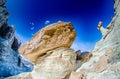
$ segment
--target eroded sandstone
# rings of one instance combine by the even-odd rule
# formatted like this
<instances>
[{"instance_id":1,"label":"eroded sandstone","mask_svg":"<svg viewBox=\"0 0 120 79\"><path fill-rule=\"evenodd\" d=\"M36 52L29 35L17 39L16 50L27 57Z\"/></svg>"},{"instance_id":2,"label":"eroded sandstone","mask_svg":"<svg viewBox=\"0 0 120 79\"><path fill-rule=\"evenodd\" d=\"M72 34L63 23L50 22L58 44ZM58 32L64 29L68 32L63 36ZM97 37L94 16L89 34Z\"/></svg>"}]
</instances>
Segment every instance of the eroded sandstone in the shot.
<instances>
[{"instance_id":1,"label":"eroded sandstone","mask_svg":"<svg viewBox=\"0 0 120 79\"><path fill-rule=\"evenodd\" d=\"M37 61L40 60L40 57L45 56L46 56L49 54L47 53L46 52L54 49L60 47L70 47L74 40L76 36L76 33L74 29L72 24L68 22L63 22L59 21L59 22L49 25L43 28L33 36L34 37L30 40L31 41L22 46L19 50L21 53L22 54L27 58L34 63L35 63L39 62Z\"/></svg>"}]
</instances>

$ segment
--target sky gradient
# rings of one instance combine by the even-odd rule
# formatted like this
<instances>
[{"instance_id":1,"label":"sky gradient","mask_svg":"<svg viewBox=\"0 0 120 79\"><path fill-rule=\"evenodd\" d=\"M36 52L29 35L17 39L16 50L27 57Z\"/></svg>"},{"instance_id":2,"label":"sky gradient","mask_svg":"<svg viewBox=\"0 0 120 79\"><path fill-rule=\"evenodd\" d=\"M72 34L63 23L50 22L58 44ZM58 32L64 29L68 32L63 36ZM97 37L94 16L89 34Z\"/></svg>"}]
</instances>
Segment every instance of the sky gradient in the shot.
<instances>
[{"instance_id":1,"label":"sky gradient","mask_svg":"<svg viewBox=\"0 0 120 79\"><path fill-rule=\"evenodd\" d=\"M77 36L72 46L75 50L79 50L79 49L83 51L87 50L91 50L93 49L96 42L101 39L101 33L96 29L99 21L103 21L103 25L106 27L108 25L112 18L114 14L113 5L114 5L113 0L8 0L8 2L6 4L10 14L9 21L9 25L14 25L16 30L16 36L21 39L22 42L24 43L30 40L31 37L39 30L43 27L49 24L59 21L59 20L68 22L72 22L77 33Z\"/></svg>"}]
</instances>

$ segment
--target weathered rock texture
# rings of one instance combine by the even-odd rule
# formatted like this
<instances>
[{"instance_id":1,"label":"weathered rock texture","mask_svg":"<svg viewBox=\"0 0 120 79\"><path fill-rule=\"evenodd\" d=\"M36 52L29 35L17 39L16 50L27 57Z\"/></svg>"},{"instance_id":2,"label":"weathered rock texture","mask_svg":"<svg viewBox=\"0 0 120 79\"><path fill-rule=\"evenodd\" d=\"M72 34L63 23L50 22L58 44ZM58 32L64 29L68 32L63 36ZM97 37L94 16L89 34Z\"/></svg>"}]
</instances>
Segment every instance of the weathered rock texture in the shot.
<instances>
[{"instance_id":1,"label":"weathered rock texture","mask_svg":"<svg viewBox=\"0 0 120 79\"><path fill-rule=\"evenodd\" d=\"M7 0L0 0L0 79L5 79L3 78L7 77L19 74L19 73L24 72L32 71L33 67L33 64L28 60L23 57L19 54L18 49L19 48L21 43L20 42L15 36L15 32L14 27L11 27L7 25L8 16L8 12L5 6L4 5L6 1Z\"/></svg>"},{"instance_id":2,"label":"weathered rock texture","mask_svg":"<svg viewBox=\"0 0 120 79\"><path fill-rule=\"evenodd\" d=\"M100 57L100 58L95 67L94 71L97 72L101 72L105 70L108 64L108 60L110 56L113 52L113 50L112 49L108 49L108 51L106 51L106 53Z\"/></svg>"},{"instance_id":3,"label":"weathered rock texture","mask_svg":"<svg viewBox=\"0 0 120 79\"><path fill-rule=\"evenodd\" d=\"M99 29L102 33L102 39L96 43L95 47L93 51L93 55L89 61L85 63L79 68L75 71L77 72L81 72L83 70L87 71L83 74L86 75L85 79L120 79L120 74L119 76L120 72L120 34L119 36L120 32L120 0L114 0L115 4L114 3L115 14L112 20L109 25L108 25L106 29L102 26L102 23L99 23L99 27L98 27ZM78 73L77 74L78 76Z\"/></svg>"},{"instance_id":4,"label":"weathered rock texture","mask_svg":"<svg viewBox=\"0 0 120 79\"><path fill-rule=\"evenodd\" d=\"M84 74L84 72L73 72L75 71L71 72L71 74L69 78L70 79L85 79L86 78Z\"/></svg>"},{"instance_id":5,"label":"weathered rock texture","mask_svg":"<svg viewBox=\"0 0 120 79\"><path fill-rule=\"evenodd\" d=\"M40 63L36 65L34 71L30 73L21 74L17 76L9 78L7 79L68 79L71 72L75 70L76 68L76 55L74 51L72 49L68 48L60 47L62 48L58 48L47 52L47 53L51 53L48 57L44 58L44 60L40 62Z\"/></svg>"},{"instance_id":6,"label":"weathered rock texture","mask_svg":"<svg viewBox=\"0 0 120 79\"><path fill-rule=\"evenodd\" d=\"M22 46L19 50L21 53L22 54L27 58L34 63L38 63L38 60L39 62L42 56L47 56L48 54L46 52L54 49L60 47L70 47L73 42L74 38L75 40L76 34L73 27L71 23L67 22L58 22L53 24L52 24L45 27L40 30L40 31L36 33L30 41L31 42L29 42Z\"/></svg>"}]
</instances>

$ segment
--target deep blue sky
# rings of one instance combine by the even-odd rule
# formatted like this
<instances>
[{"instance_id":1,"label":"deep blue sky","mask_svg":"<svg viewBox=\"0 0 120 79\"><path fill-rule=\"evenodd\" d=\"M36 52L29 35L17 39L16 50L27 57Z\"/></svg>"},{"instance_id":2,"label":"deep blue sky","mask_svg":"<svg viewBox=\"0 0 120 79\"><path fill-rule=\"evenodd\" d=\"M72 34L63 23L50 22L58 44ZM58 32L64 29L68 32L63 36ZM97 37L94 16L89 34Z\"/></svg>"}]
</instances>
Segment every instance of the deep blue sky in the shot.
<instances>
[{"instance_id":1,"label":"deep blue sky","mask_svg":"<svg viewBox=\"0 0 120 79\"><path fill-rule=\"evenodd\" d=\"M35 33L40 29L46 25L56 22L60 20L63 21L72 22L74 26L77 33L77 36L75 41L72 47L76 50L80 49L84 51L85 50L89 50L93 49L95 42L99 40L101 37L101 33L96 29L99 21L103 21L104 24L102 25L107 26L114 14L113 11L113 0L8 0L7 4L6 4L10 14L9 23L9 25L15 25L16 33L17 37L19 37L22 41L23 43L29 40L31 40L30 39L34 33Z\"/></svg>"}]
</instances>

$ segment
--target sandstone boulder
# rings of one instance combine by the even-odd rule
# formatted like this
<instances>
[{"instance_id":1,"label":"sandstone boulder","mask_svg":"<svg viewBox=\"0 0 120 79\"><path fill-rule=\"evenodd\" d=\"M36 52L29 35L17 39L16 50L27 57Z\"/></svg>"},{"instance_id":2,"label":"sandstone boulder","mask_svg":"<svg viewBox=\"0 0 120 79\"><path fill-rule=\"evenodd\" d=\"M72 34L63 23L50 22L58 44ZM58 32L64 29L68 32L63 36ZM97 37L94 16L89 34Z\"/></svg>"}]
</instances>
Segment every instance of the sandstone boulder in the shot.
<instances>
[{"instance_id":1,"label":"sandstone boulder","mask_svg":"<svg viewBox=\"0 0 120 79\"><path fill-rule=\"evenodd\" d=\"M75 40L76 34L76 33L74 29L72 24L68 22L58 22L53 24L52 24L45 27L40 30L40 31L36 33L30 41L31 42L29 42L22 46L19 50L21 53L22 54L27 58L34 63L36 63L39 58L48 54L46 52L50 50L52 50L59 47L70 47L73 42L74 38Z\"/></svg>"}]
</instances>

